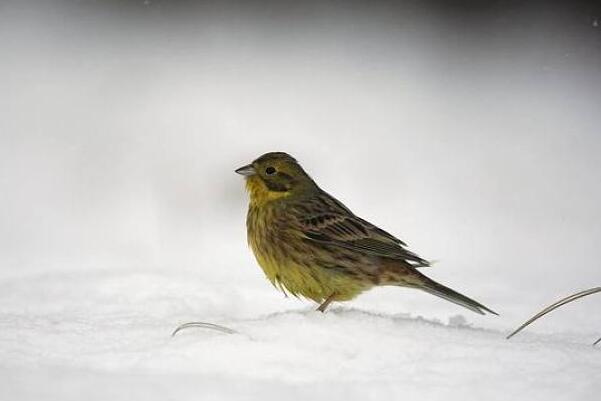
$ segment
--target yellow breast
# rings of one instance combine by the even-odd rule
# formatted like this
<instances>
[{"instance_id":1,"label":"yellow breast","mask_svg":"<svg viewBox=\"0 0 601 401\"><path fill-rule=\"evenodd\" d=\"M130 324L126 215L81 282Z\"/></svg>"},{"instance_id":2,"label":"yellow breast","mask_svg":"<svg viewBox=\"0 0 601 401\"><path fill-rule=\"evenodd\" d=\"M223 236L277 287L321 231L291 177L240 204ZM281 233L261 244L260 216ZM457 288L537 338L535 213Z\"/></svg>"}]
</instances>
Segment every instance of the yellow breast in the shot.
<instances>
[{"instance_id":1,"label":"yellow breast","mask_svg":"<svg viewBox=\"0 0 601 401\"><path fill-rule=\"evenodd\" d=\"M336 300L349 300L366 289L365 284L352 279L348 276L331 270L325 269L320 265L314 249L308 249L300 237L291 232L284 232L274 224L276 217L277 209L269 205L258 206L251 204L248 214L247 221L248 241L258 262L266 276L275 287L296 296L302 296L318 302L322 302L333 293L338 294Z\"/></svg>"}]
</instances>

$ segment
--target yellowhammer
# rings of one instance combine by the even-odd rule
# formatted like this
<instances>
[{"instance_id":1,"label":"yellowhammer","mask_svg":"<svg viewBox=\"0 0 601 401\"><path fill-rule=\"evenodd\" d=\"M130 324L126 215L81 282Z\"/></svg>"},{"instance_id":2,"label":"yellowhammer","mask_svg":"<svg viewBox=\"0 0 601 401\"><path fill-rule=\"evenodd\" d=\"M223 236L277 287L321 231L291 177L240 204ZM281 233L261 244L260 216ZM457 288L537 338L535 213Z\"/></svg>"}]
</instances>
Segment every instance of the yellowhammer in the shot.
<instances>
[{"instance_id":1,"label":"yellowhammer","mask_svg":"<svg viewBox=\"0 0 601 401\"><path fill-rule=\"evenodd\" d=\"M485 312L496 313L483 305L430 279L416 269L429 266L428 262L406 248L406 244L392 235L355 215L340 202L321 189L317 185L294 158L284 152L271 152L263 155L251 163L235 171L246 177L246 186L250 196L250 203L247 218L248 241L258 262L273 285L296 296L300 295L320 303L318 310L323 312L332 301L346 301L375 286L390 285L420 289L481 314Z\"/></svg>"}]
</instances>

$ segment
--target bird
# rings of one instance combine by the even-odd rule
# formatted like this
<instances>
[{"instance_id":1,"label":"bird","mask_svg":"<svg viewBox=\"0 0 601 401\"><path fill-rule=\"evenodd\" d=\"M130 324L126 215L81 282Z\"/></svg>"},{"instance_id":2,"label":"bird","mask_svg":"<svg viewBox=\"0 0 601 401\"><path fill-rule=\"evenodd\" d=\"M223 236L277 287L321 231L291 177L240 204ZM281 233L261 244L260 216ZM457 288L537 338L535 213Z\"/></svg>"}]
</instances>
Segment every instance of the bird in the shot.
<instances>
[{"instance_id":1,"label":"bird","mask_svg":"<svg viewBox=\"0 0 601 401\"><path fill-rule=\"evenodd\" d=\"M494 311L474 300L429 278L419 270L432 264L408 249L407 244L386 231L356 215L342 203L319 187L295 158L284 152L269 152L259 157L252 162L234 170L245 178L249 201L246 223L248 243L258 263L273 286L283 292L314 301L318 304L317 311L324 312L331 303L349 301L364 292L378 286L394 286L419 289L483 315L489 313L497 315Z\"/></svg>"}]
</instances>

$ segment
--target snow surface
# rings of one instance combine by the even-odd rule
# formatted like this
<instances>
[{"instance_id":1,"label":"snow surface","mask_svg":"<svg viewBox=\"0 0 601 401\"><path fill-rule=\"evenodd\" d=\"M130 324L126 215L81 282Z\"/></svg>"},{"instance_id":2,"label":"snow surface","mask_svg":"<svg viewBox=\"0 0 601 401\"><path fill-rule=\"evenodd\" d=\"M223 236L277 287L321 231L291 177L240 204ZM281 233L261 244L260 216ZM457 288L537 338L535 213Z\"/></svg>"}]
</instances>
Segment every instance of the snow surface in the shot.
<instances>
[{"instance_id":1,"label":"snow surface","mask_svg":"<svg viewBox=\"0 0 601 401\"><path fill-rule=\"evenodd\" d=\"M601 349L589 345L594 338L581 335L535 335L527 332L510 341L504 339L505 332L475 327L469 324L470 315L452 315L447 323L406 314L386 314L345 306L336 306L324 315L308 306L297 308L285 299L272 297L274 291L267 286L255 290L240 282L226 283L181 273L98 270L84 273L73 272L24 278L5 278L0 285L0 400L80 400L83 394L88 400L253 399L302 399L321 397L329 399L389 399L401 397L424 400L448 399L467 400L593 400L601 389ZM174 327L189 321L202 321L221 324L236 330L239 334L228 334L200 328L188 328L171 337Z\"/></svg>"}]
</instances>

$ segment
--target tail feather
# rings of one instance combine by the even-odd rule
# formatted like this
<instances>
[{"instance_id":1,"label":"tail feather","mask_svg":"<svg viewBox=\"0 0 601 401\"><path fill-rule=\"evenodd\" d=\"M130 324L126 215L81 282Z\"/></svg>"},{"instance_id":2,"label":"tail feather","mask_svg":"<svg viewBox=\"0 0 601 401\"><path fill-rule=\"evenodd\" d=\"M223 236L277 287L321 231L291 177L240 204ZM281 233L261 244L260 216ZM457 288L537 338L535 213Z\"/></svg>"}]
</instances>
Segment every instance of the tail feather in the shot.
<instances>
[{"instance_id":1,"label":"tail feather","mask_svg":"<svg viewBox=\"0 0 601 401\"><path fill-rule=\"evenodd\" d=\"M495 315L499 315L496 312L468 297L457 292L450 288L436 282L421 274L419 285L412 285L411 287L419 289L466 308L472 311L483 315L487 312Z\"/></svg>"}]
</instances>

